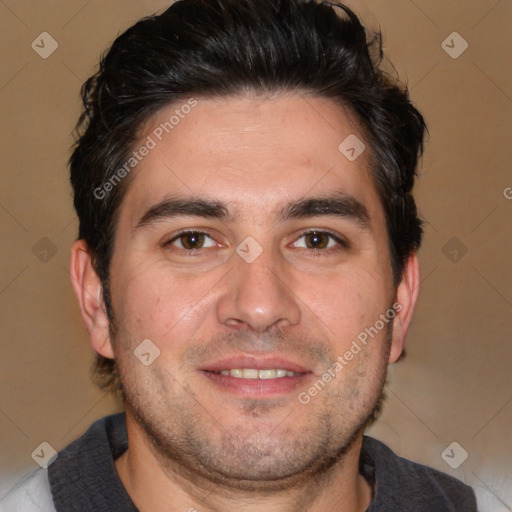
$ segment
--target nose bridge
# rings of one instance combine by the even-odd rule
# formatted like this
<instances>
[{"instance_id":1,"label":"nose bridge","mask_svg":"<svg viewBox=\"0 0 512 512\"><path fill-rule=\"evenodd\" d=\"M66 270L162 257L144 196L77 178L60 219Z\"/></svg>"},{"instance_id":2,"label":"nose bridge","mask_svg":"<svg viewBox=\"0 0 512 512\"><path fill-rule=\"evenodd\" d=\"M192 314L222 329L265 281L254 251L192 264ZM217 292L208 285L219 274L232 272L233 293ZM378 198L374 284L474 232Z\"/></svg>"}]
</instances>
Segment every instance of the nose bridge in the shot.
<instances>
[{"instance_id":1,"label":"nose bridge","mask_svg":"<svg viewBox=\"0 0 512 512\"><path fill-rule=\"evenodd\" d=\"M270 247L264 249L247 238L237 249L237 253L233 258L234 267L230 275L228 288L219 303L218 308L219 321L231 326L239 326L243 324L257 331L261 332L278 323L283 327L287 325L294 325L300 322L301 312L299 305L287 280L286 274L278 253Z\"/></svg>"}]
</instances>

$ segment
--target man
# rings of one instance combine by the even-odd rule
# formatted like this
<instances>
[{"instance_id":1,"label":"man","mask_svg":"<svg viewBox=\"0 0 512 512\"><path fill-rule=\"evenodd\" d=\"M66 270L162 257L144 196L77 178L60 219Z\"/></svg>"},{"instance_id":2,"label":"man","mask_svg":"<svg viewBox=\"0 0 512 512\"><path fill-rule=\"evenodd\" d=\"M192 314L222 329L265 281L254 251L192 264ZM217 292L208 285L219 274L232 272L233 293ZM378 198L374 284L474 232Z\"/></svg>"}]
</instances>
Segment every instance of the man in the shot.
<instances>
[{"instance_id":1,"label":"man","mask_svg":"<svg viewBox=\"0 0 512 512\"><path fill-rule=\"evenodd\" d=\"M399 359L418 293L419 276L416 252L421 242L421 225L411 193L425 129L423 118L408 100L407 92L379 70L380 36L368 37L355 14L344 5L298 0L181 0L161 15L143 19L119 37L83 89L84 111L78 125L80 137L71 158L71 179L80 228L71 256L72 282L97 360L96 365L104 387L121 392L127 414L105 417L60 453L48 469L33 474L7 497L5 509L64 511L371 511L476 511L474 495L469 487L435 470L401 459L383 444L364 435L364 429L378 414L388 364Z\"/></svg>"}]
</instances>

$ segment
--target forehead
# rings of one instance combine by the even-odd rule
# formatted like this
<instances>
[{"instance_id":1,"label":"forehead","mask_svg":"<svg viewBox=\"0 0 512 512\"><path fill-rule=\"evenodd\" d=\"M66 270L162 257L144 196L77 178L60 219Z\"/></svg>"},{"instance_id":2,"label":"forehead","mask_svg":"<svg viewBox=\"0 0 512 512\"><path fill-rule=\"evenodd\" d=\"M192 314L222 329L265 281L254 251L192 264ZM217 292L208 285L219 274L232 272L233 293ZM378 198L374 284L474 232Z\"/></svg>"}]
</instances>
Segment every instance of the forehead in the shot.
<instances>
[{"instance_id":1,"label":"forehead","mask_svg":"<svg viewBox=\"0 0 512 512\"><path fill-rule=\"evenodd\" d=\"M369 170L370 160L369 151L365 150L354 159L363 148L363 137L354 117L344 108L327 99L290 94L269 98L246 96L210 99L198 98L171 105L160 110L147 122L135 148L146 145L151 148L137 165L121 207L121 217L128 216L132 225L139 213L160 202L170 195L210 197L228 204L233 214L238 216L258 212L262 216L280 208L284 203L310 195L320 195L334 192L353 196L370 209L378 209L378 199Z\"/></svg>"}]
</instances>

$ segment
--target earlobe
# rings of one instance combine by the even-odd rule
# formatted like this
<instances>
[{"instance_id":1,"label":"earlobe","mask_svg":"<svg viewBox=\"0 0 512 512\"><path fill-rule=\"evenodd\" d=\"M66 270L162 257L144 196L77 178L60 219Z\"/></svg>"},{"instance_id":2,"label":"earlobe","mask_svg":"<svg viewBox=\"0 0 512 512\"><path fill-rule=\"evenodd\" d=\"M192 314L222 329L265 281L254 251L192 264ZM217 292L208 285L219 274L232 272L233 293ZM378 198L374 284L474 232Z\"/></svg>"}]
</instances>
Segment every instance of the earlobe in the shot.
<instances>
[{"instance_id":1,"label":"earlobe","mask_svg":"<svg viewBox=\"0 0 512 512\"><path fill-rule=\"evenodd\" d=\"M389 362L393 363L397 361L401 354L404 346L405 337L411 321L419 292L419 266L416 253L411 253L404 268L402 279L397 288L394 308L396 312L393 322L391 350L390 351Z\"/></svg>"},{"instance_id":2,"label":"earlobe","mask_svg":"<svg viewBox=\"0 0 512 512\"><path fill-rule=\"evenodd\" d=\"M92 260L85 240L76 240L71 249L70 268L71 281L76 296L78 300L82 318L86 326L93 349L98 353L108 358L114 357L109 328L109 322L105 306L103 300L103 289L101 281L93 267Z\"/></svg>"}]
</instances>

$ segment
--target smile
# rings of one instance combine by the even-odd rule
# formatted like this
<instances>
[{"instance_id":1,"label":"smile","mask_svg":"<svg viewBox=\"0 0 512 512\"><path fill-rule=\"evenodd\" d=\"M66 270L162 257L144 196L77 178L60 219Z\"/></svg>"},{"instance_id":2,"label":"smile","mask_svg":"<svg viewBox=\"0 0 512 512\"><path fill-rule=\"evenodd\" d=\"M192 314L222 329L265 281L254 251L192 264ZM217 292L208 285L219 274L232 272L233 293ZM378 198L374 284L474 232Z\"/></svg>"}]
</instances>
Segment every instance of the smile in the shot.
<instances>
[{"instance_id":1,"label":"smile","mask_svg":"<svg viewBox=\"0 0 512 512\"><path fill-rule=\"evenodd\" d=\"M230 375L231 377L247 379L271 379L287 377L293 377L297 374L295 372L284 369L276 368L278 369L267 369L239 368L234 369L230 369L222 370L218 372L222 375Z\"/></svg>"}]
</instances>

